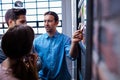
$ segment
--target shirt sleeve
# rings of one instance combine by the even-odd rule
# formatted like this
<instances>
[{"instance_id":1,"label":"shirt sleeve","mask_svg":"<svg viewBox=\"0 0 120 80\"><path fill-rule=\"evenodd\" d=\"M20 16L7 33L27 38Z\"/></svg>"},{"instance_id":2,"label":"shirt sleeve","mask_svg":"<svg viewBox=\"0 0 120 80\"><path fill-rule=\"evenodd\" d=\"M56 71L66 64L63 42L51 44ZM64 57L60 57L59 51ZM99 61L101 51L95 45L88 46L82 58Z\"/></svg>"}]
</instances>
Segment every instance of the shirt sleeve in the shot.
<instances>
[{"instance_id":1,"label":"shirt sleeve","mask_svg":"<svg viewBox=\"0 0 120 80\"><path fill-rule=\"evenodd\" d=\"M72 57L71 58L70 52L71 42L71 38L68 37L65 41L65 50L66 56L70 59L74 61L75 60L77 59Z\"/></svg>"}]
</instances>

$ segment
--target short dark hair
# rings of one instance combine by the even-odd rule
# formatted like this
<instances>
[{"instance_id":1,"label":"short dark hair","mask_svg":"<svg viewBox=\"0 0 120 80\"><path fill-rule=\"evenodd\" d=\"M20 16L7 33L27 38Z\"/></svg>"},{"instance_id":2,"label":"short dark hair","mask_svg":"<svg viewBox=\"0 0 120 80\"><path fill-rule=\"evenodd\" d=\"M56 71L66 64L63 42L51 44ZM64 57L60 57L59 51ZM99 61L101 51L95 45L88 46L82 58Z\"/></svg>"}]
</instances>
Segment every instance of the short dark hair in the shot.
<instances>
[{"instance_id":1,"label":"short dark hair","mask_svg":"<svg viewBox=\"0 0 120 80\"><path fill-rule=\"evenodd\" d=\"M11 8L13 9L8 9L5 15L5 20L8 26L9 26L8 23L9 19L16 20L18 19L20 15L26 15L26 9L24 8Z\"/></svg>"},{"instance_id":2,"label":"short dark hair","mask_svg":"<svg viewBox=\"0 0 120 80\"><path fill-rule=\"evenodd\" d=\"M45 13L44 16L46 15L50 15L54 16L55 22L59 21L59 17L58 17L57 13L56 13L52 11L49 11Z\"/></svg>"}]
</instances>

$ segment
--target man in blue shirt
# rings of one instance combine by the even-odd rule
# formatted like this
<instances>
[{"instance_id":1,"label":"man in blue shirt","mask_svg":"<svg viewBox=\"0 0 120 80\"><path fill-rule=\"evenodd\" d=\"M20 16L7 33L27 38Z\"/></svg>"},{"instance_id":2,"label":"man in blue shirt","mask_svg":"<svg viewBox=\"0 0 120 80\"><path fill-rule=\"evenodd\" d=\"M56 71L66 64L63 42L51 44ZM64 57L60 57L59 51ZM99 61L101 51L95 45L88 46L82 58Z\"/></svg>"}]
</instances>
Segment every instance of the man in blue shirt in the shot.
<instances>
[{"instance_id":1,"label":"man in blue shirt","mask_svg":"<svg viewBox=\"0 0 120 80\"><path fill-rule=\"evenodd\" d=\"M46 31L46 33L42 35L41 35L36 38L35 39L33 44L36 51L41 58L42 64L42 68L39 72L39 75L42 80L71 80L71 76L68 71L66 61L66 56L67 56L72 60L76 60L74 59L78 56L79 50L78 45L79 41L81 41L83 37L82 35L82 31L78 30L73 34L72 41L71 38L63 34L58 32L56 29L57 26L59 22L59 20L58 16L55 12L49 11L44 14L44 24Z\"/></svg>"}]
</instances>

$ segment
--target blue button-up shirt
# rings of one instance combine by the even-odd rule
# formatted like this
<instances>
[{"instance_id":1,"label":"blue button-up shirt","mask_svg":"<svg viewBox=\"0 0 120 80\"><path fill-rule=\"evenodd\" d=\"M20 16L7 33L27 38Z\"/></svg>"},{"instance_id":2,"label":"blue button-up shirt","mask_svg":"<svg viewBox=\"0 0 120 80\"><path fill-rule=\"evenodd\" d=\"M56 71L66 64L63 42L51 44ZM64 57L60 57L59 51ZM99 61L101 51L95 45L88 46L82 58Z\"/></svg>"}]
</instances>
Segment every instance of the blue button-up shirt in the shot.
<instances>
[{"instance_id":1,"label":"blue button-up shirt","mask_svg":"<svg viewBox=\"0 0 120 80\"><path fill-rule=\"evenodd\" d=\"M69 54L70 47L71 43L71 41L70 37L67 36L63 34L56 32L56 33L53 37L49 37L47 33L44 34L39 36L36 39L35 37L34 43L34 47L36 51L41 58L42 64L42 68L39 72L39 76L40 76L42 80L71 80L71 77L69 73L67 68L66 59L65 59L67 55L68 57L72 59Z\"/></svg>"}]
</instances>

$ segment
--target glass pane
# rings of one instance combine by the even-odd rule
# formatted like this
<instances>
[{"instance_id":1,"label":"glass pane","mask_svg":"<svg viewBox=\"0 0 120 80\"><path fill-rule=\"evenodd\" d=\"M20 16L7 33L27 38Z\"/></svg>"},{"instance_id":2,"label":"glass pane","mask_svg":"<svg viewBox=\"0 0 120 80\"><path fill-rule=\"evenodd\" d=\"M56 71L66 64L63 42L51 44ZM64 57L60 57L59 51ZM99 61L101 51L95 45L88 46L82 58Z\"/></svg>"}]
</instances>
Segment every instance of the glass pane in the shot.
<instances>
[{"instance_id":1,"label":"glass pane","mask_svg":"<svg viewBox=\"0 0 120 80\"><path fill-rule=\"evenodd\" d=\"M2 3L12 3L12 1L10 0L2 0Z\"/></svg>"},{"instance_id":2,"label":"glass pane","mask_svg":"<svg viewBox=\"0 0 120 80\"><path fill-rule=\"evenodd\" d=\"M62 24L60 20L58 26L61 26Z\"/></svg>"},{"instance_id":3,"label":"glass pane","mask_svg":"<svg viewBox=\"0 0 120 80\"><path fill-rule=\"evenodd\" d=\"M13 0L13 4L14 3L19 0L14 0ZM24 2L24 0L20 0L22 2ZM12 1L11 0L11 2L12 2Z\"/></svg>"},{"instance_id":4,"label":"glass pane","mask_svg":"<svg viewBox=\"0 0 120 80\"><path fill-rule=\"evenodd\" d=\"M37 28L33 28L35 34L39 33L38 32Z\"/></svg>"},{"instance_id":5,"label":"glass pane","mask_svg":"<svg viewBox=\"0 0 120 80\"><path fill-rule=\"evenodd\" d=\"M0 12L0 17L2 17L2 12Z\"/></svg>"},{"instance_id":6,"label":"glass pane","mask_svg":"<svg viewBox=\"0 0 120 80\"><path fill-rule=\"evenodd\" d=\"M59 18L59 20L62 20L62 15L60 14L58 14Z\"/></svg>"},{"instance_id":7,"label":"glass pane","mask_svg":"<svg viewBox=\"0 0 120 80\"><path fill-rule=\"evenodd\" d=\"M7 28L8 28L8 26L5 22L4 27Z\"/></svg>"},{"instance_id":8,"label":"glass pane","mask_svg":"<svg viewBox=\"0 0 120 80\"><path fill-rule=\"evenodd\" d=\"M27 15L34 15L32 14L36 15L36 9L27 9Z\"/></svg>"},{"instance_id":9,"label":"glass pane","mask_svg":"<svg viewBox=\"0 0 120 80\"><path fill-rule=\"evenodd\" d=\"M48 11L47 7L46 9L38 9L38 14L43 14Z\"/></svg>"},{"instance_id":10,"label":"glass pane","mask_svg":"<svg viewBox=\"0 0 120 80\"><path fill-rule=\"evenodd\" d=\"M0 28L2 28L2 23L0 19Z\"/></svg>"},{"instance_id":11,"label":"glass pane","mask_svg":"<svg viewBox=\"0 0 120 80\"><path fill-rule=\"evenodd\" d=\"M57 13L62 13L61 8L50 8L51 11L55 11Z\"/></svg>"},{"instance_id":12,"label":"glass pane","mask_svg":"<svg viewBox=\"0 0 120 80\"><path fill-rule=\"evenodd\" d=\"M2 29L0 29L0 34L3 34L5 31Z\"/></svg>"},{"instance_id":13,"label":"glass pane","mask_svg":"<svg viewBox=\"0 0 120 80\"><path fill-rule=\"evenodd\" d=\"M33 2L34 1L34 2L38 0L26 0L24 1L27 2Z\"/></svg>"},{"instance_id":14,"label":"glass pane","mask_svg":"<svg viewBox=\"0 0 120 80\"><path fill-rule=\"evenodd\" d=\"M50 7L61 7L61 1L56 1L54 2L50 2Z\"/></svg>"},{"instance_id":15,"label":"glass pane","mask_svg":"<svg viewBox=\"0 0 120 80\"><path fill-rule=\"evenodd\" d=\"M44 22L39 22L39 26L44 26Z\"/></svg>"},{"instance_id":16,"label":"glass pane","mask_svg":"<svg viewBox=\"0 0 120 80\"><path fill-rule=\"evenodd\" d=\"M37 21L35 14L34 16L29 16L25 17L27 18L27 21Z\"/></svg>"},{"instance_id":17,"label":"glass pane","mask_svg":"<svg viewBox=\"0 0 120 80\"><path fill-rule=\"evenodd\" d=\"M44 20L44 16L42 15L38 15L38 21L43 21Z\"/></svg>"},{"instance_id":18,"label":"glass pane","mask_svg":"<svg viewBox=\"0 0 120 80\"><path fill-rule=\"evenodd\" d=\"M34 23L27 23L27 25L30 25L32 27L36 26L36 22L32 22Z\"/></svg>"},{"instance_id":19,"label":"glass pane","mask_svg":"<svg viewBox=\"0 0 120 80\"><path fill-rule=\"evenodd\" d=\"M39 1L50 1L48 0L36 0Z\"/></svg>"},{"instance_id":20,"label":"glass pane","mask_svg":"<svg viewBox=\"0 0 120 80\"><path fill-rule=\"evenodd\" d=\"M40 33L45 33L46 32L45 28L39 28L38 31Z\"/></svg>"},{"instance_id":21,"label":"glass pane","mask_svg":"<svg viewBox=\"0 0 120 80\"><path fill-rule=\"evenodd\" d=\"M3 13L3 15L4 17L7 10L4 10Z\"/></svg>"},{"instance_id":22,"label":"glass pane","mask_svg":"<svg viewBox=\"0 0 120 80\"><path fill-rule=\"evenodd\" d=\"M62 27L57 27L57 31L61 33L62 33Z\"/></svg>"},{"instance_id":23,"label":"glass pane","mask_svg":"<svg viewBox=\"0 0 120 80\"><path fill-rule=\"evenodd\" d=\"M6 32L8 30L6 29L0 29L0 34L2 34Z\"/></svg>"},{"instance_id":24,"label":"glass pane","mask_svg":"<svg viewBox=\"0 0 120 80\"><path fill-rule=\"evenodd\" d=\"M2 8L5 9L7 9L10 8L8 9L12 8L12 4L2 4Z\"/></svg>"},{"instance_id":25,"label":"glass pane","mask_svg":"<svg viewBox=\"0 0 120 80\"><path fill-rule=\"evenodd\" d=\"M48 0L51 1L62 1L60 0Z\"/></svg>"},{"instance_id":26,"label":"glass pane","mask_svg":"<svg viewBox=\"0 0 120 80\"><path fill-rule=\"evenodd\" d=\"M48 2L37 2L37 7L40 8L44 7L48 7Z\"/></svg>"},{"instance_id":27,"label":"glass pane","mask_svg":"<svg viewBox=\"0 0 120 80\"><path fill-rule=\"evenodd\" d=\"M36 3L25 3L25 8L36 8Z\"/></svg>"},{"instance_id":28,"label":"glass pane","mask_svg":"<svg viewBox=\"0 0 120 80\"><path fill-rule=\"evenodd\" d=\"M2 22L6 22L2 19L4 19L4 17L0 17L0 23Z\"/></svg>"}]
</instances>

